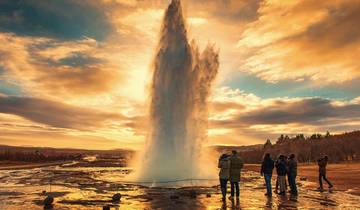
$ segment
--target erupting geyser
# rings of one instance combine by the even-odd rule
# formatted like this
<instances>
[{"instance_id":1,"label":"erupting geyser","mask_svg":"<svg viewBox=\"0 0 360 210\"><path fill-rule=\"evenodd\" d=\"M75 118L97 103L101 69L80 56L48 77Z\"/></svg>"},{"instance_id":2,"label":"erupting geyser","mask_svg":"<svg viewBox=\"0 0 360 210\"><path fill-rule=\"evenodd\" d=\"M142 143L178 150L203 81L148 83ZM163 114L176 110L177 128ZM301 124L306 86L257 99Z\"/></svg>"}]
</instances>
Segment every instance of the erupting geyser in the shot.
<instances>
[{"instance_id":1,"label":"erupting geyser","mask_svg":"<svg viewBox=\"0 0 360 210\"><path fill-rule=\"evenodd\" d=\"M154 62L153 66L154 70L151 88L150 121L150 130L147 139L141 167L139 173L141 180L154 181L164 181L196 177L201 173L201 167L209 163L201 161L201 146L206 138L207 128L207 101L211 85L217 73L219 65L218 58L218 52L210 45L200 54L198 48L193 41L190 45L187 39L187 34L179 0L173 0L166 10L160 35L160 40Z\"/></svg>"}]
</instances>

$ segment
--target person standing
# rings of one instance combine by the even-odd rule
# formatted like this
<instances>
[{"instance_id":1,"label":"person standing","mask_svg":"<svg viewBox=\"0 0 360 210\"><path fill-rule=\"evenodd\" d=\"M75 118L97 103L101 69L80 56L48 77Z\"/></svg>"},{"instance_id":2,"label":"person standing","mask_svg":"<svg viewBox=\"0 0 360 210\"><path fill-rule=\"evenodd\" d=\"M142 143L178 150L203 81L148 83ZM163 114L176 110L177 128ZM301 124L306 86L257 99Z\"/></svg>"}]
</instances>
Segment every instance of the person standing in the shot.
<instances>
[{"instance_id":1,"label":"person standing","mask_svg":"<svg viewBox=\"0 0 360 210\"><path fill-rule=\"evenodd\" d=\"M220 168L219 174L220 186L222 195L222 199L224 202L226 198L227 186L227 182L229 181L230 171L230 166L229 155L225 154L224 154L219 158L218 167L219 168Z\"/></svg>"},{"instance_id":2,"label":"person standing","mask_svg":"<svg viewBox=\"0 0 360 210\"><path fill-rule=\"evenodd\" d=\"M279 195L285 195L286 191L286 177L285 179L286 173L286 166L285 157L284 155L280 155L278 160L276 164L275 163L277 174L277 182L279 186L280 190Z\"/></svg>"},{"instance_id":3,"label":"person standing","mask_svg":"<svg viewBox=\"0 0 360 210\"><path fill-rule=\"evenodd\" d=\"M277 194L278 194L279 186L278 179L276 179L276 184L274 192ZM277 160L276 158L274 165L275 163L275 167L276 167L280 160L280 156L278 156Z\"/></svg>"},{"instance_id":4,"label":"person standing","mask_svg":"<svg viewBox=\"0 0 360 210\"><path fill-rule=\"evenodd\" d=\"M261 176L264 176L267 192L268 193L264 194L270 197L272 196L272 192L271 181L274 165L274 161L271 158L269 153L266 153L263 159L261 167L261 171L260 172Z\"/></svg>"},{"instance_id":5,"label":"person standing","mask_svg":"<svg viewBox=\"0 0 360 210\"><path fill-rule=\"evenodd\" d=\"M296 196L298 193L296 184L297 168L297 162L295 158L295 154L291 154L289 157L288 164L288 180L291 191L291 194Z\"/></svg>"},{"instance_id":6,"label":"person standing","mask_svg":"<svg viewBox=\"0 0 360 210\"><path fill-rule=\"evenodd\" d=\"M238 199L240 195L239 186L241 170L243 167L243 162L239 156L238 157L237 151L233 150L232 153L232 154L229 159L230 161L230 176L229 178L231 186L231 197L228 198L232 199L233 198L235 194L235 189L236 191L236 196Z\"/></svg>"},{"instance_id":7,"label":"person standing","mask_svg":"<svg viewBox=\"0 0 360 210\"><path fill-rule=\"evenodd\" d=\"M320 187L318 189L322 191L323 190L323 186L322 179L324 179L327 183L329 187L330 188L334 187L333 186L329 180L327 179L326 174L326 168L328 161L328 157L326 154L324 157L317 160L319 168L319 181Z\"/></svg>"}]
</instances>

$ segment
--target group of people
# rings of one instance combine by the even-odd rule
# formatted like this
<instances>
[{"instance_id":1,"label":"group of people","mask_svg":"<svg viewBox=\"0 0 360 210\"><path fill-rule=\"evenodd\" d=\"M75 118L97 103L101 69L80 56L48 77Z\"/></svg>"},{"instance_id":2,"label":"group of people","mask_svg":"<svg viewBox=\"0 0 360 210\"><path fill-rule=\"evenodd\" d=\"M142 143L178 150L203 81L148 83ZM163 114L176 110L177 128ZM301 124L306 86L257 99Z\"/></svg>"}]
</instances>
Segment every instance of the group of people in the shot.
<instances>
[{"instance_id":1,"label":"group of people","mask_svg":"<svg viewBox=\"0 0 360 210\"><path fill-rule=\"evenodd\" d=\"M231 155L223 154L219 159L218 167L220 168L219 177L220 181L220 185L222 196L223 201L225 201L226 197L227 187L227 182L230 181L231 189L231 194L230 198L234 198L235 194L238 199L240 195L240 192L239 186L241 170L243 167L243 162L235 150L233 150Z\"/></svg>"},{"instance_id":2,"label":"group of people","mask_svg":"<svg viewBox=\"0 0 360 210\"><path fill-rule=\"evenodd\" d=\"M266 191L265 195L271 197L272 195L272 188L271 184L273 169L276 168L277 175L275 192L280 195L285 195L287 188L287 182L291 190L290 191L291 195L297 196L298 194L297 186L296 182L297 172L297 162L294 154L289 155L288 157L284 155L279 155L276 161L274 161L269 153L266 153L263 159L261 166L260 174L264 177L266 187ZM218 166L220 170L219 175L221 192L223 201L226 199L227 185L228 181L230 181L231 189L231 196L228 198L232 199L235 195L238 199L240 195L239 186L241 169L243 168L243 162L234 149L231 155L226 154L222 154L219 159ZM323 185L322 180L324 179L328 184L331 189L333 186L326 176L326 168L328 161L328 156L325 156L317 160L319 168L319 190L322 191L323 189Z\"/></svg>"},{"instance_id":3,"label":"group of people","mask_svg":"<svg viewBox=\"0 0 360 210\"><path fill-rule=\"evenodd\" d=\"M279 155L278 159L274 162L271 157L269 153L266 153L262 162L260 174L264 176L266 188L267 191L265 195L272 196L272 192L271 181L272 176L274 167L276 168L277 175L275 192L281 195L285 195L287 186L286 181L286 175L290 187L290 191L293 196L298 194L296 183L297 169L297 162L293 153L288 158L284 155Z\"/></svg>"}]
</instances>

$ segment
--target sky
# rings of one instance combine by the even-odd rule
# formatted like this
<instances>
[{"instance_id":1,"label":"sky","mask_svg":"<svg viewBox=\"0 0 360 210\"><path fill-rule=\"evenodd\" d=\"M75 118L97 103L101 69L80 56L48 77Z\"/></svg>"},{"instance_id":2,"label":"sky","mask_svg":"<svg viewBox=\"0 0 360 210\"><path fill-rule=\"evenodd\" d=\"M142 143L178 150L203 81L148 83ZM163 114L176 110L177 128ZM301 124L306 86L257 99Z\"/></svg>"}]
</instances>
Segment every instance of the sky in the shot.
<instances>
[{"instance_id":1,"label":"sky","mask_svg":"<svg viewBox=\"0 0 360 210\"><path fill-rule=\"evenodd\" d=\"M138 149L142 147L146 138L149 94L148 89L152 75L152 65L164 11L171 0L99 0L95 1L69 0L56 1L18 0L1 0L0 8L0 144L30 146L70 147L74 148L97 149L127 148ZM276 0L183 0L182 3L188 29L188 39L194 39L202 49L209 43L214 44L220 51L220 67L209 102L209 124L207 145L247 145L264 143L268 137L274 142L280 134L294 135L302 133L308 135L315 133L339 133L360 129L360 26L360 0L329 0L325 1L309 0L290 1Z\"/></svg>"}]
</instances>

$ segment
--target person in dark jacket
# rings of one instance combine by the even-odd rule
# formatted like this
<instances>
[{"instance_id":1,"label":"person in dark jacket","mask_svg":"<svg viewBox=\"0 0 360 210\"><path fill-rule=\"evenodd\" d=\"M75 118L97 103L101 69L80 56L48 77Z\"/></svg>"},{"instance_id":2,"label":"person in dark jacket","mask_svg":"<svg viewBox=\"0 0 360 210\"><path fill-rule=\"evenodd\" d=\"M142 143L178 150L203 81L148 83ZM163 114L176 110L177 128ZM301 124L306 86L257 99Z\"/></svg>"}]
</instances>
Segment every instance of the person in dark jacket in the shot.
<instances>
[{"instance_id":1,"label":"person in dark jacket","mask_svg":"<svg viewBox=\"0 0 360 210\"><path fill-rule=\"evenodd\" d=\"M272 196L272 192L271 181L272 174L274 166L274 162L271 158L269 153L266 153L262 162L260 174L262 175L260 176L264 176L267 192L265 195L270 196Z\"/></svg>"},{"instance_id":2,"label":"person in dark jacket","mask_svg":"<svg viewBox=\"0 0 360 210\"><path fill-rule=\"evenodd\" d=\"M326 168L328 161L328 156L325 155L324 157L317 160L319 168L319 181L320 187L318 189L322 191L323 190L323 186L322 179L324 179L327 183L329 186L329 188L332 188L333 186L329 180L327 179L326 174Z\"/></svg>"},{"instance_id":3,"label":"person in dark jacket","mask_svg":"<svg viewBox=\"0 0 360 210\"><path fill-rule=\"evenodd\" d=\"M297 187L296 185L297 167L297 162L295 158L295 154L291 154L287 163L287 168L288 180L292 195L298 195Z\"/></svg>"},{"instance_id":4,"label":"person in dark jacket","mask_svg":"<svg viewBox=\"0 0 360 210\"><path fill-rule=\"evenodd\" d=\"M229 198L229 199L233 199L235 194L235 189L236 191L236 197L239 198L240 194L239 184L241 175L241 170L243 167L243 163L242 159L238 156L237 151L233 150L232 153L233 154L229 157L230 163L230 174L229 178L231 187L231 195Z\"/></svg>"},{"instance_id":5,"label":"person in dark jacket","mask_svg":"<svg viewBox=\"0 0 360 210\"><path fill-rule=\"evenodd\" d=\"M277 182L279 186L280 190L279 195L285 195L286 187L286 177L285 179L286 173L286 166L285 157L284 155L280 155L278 160L275 166L276 166L277 176Z\"/></svg>"}]
</instances>

